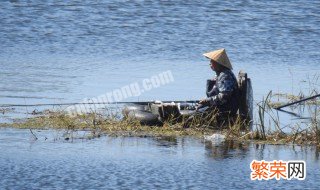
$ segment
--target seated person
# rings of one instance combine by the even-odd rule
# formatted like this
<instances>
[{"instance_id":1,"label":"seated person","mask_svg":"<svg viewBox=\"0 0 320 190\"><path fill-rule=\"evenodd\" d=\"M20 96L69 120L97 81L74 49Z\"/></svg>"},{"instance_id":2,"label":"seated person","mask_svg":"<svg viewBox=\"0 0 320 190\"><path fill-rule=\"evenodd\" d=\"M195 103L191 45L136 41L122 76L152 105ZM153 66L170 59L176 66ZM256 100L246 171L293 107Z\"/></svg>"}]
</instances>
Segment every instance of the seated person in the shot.
<instances>
[{"instance_id":1,"label":"seated person","mask_svg":"<svg viewBox=\"0 0 320 190\"><path fill-rule=\"evenodd\" d=\"M232 71L232 66L230 62L226 53L225 49L220 49L215 51L203 54L206 57L210 59L210 66L213 71L215 71L217 77L215 79L207 81L207 98L199 101L199 104L196 109L197 110L196 115L200 113L207 115L215 110L219 115L228 116L234 116L237 112L239 107L238 92L238 85L237 80L235 76ZM185 128L189 124L191 119L192 120L194 116L190 117L185 124ZM208 108L202 112L203 108Z\"/></svg>"},{"instance_id":2,"label":"seated person","mask_svg":"<svg viewBox=\"0 0 320 190\"><path fill-rule=\"evenodd\" d=\"M220 49L215 51L203 54L204 56L210 59L210 66L212 70L216 72L216 78L212 80L207 80L207 91L206 93L208 98L204 99L200 101L198 109L207 106L211 107L215 107L219 109L219 112L227 112L233 115L236 114L239 107L238 96L238 85L237 80L235 76L232 71L232 66L230 62L226 53L225 49Z\"/></svg>"}]
</instances>

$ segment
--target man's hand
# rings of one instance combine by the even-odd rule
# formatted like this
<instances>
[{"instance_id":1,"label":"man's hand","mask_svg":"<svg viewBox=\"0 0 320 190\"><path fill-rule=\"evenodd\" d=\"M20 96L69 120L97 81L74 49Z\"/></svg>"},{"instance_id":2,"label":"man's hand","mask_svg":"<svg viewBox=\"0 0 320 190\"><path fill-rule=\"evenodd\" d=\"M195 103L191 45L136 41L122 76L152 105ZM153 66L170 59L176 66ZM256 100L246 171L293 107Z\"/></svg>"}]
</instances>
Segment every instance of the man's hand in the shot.
<instances>
[{"instance_id":1,"label":"man's hand","mask_svg":"<svg viewBox=\"0 0 320 190\"><path fill-rule=\"evenodd\" d=\"M210 104L210 98L208 98L200 100L197 106L196 107L196 111L197 111L202 108L205 107L209 106Z\"/></svg>"},{"instance_id":2,"label":"man's hand","mask_svg":"<svg viewBox=\"0 0 320 190\"><path fill-rule=\"evenodd\" d=\"M210 102L210 98L205 98L207 99L203 99L199 101L199 104L201 104L205 106L209 106Z\"/></svg>"},{"instance_id":3,"label":"man's hand","mask_svg":"<svg viewBox=\"0 0 320 190\"><path fill-rule=\"evenodd\" d=\"M196 112L197 111L205 106L202 104L197 104L195 108L196 108Z\"/></svg>"}]
</instances>

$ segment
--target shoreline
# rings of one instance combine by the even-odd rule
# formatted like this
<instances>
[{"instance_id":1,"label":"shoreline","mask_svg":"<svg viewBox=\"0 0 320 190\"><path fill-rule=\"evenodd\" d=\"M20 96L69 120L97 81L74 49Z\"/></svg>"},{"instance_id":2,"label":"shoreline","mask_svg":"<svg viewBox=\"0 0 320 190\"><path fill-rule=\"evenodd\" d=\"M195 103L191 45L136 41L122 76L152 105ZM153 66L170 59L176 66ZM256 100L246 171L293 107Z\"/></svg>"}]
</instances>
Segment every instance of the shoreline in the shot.
<instances>
[{"instance_id":1,"label":"shoreline","mask_svg":"<svg viewBox=\"0 0 320 190\"><path fill-rule=\"evenodd\" d=\"M35 110L31 113L29 118L13 119L9 122L5 123L0 123L1 128L5 127L21 129L30 129L30 131L37 129L46 130L50 129L55 130L66 130L66 132L71 132L84 130L92 133L86 138L90 139L97 138L103 135L130 137L190 137L199 139L210 138L215 135L222 135L224 140L244 142L251 142L259 144L288 145L314 145L320 148L320 129L318 125L319 117L318 112L308 109L311 120L306 124L302 125L297 122L293 124L284 126L280 125L280 120L277 112L273 110L274 106L279 103L279 97L284 98L288 102L303 98L287 94L273 94L270 92L267 97L257 104L257 113L259 117L254 123L254 128L252 129L248 126L250 122L246 122L239 118L227 122L222 126L216 122L216 116L214 115L208 120L204 121L199 118L190 124L193 127L183 128L184 118L181 122L169 121L157 126L151 126L143 125L137 120L130 118L125 119L120 116L119 112L114 113L111 111L104 114L93 112L79 115L79 114L71 116L68 112L60 110L47 110L40 111ZM315 106L314 110L318 110L318 101L309 101L302 105L308 108ZM12 109L3 109L3 114L12 112Z\"/></svg>"},{"instance_id":2,"label":"shoreline","mask_svg":"<svg viewBox=\"0 0 320 190\"><path fill-rule=\"evenodd\" d=\"M55 130L53 131L64 130L70 136L63 136L64 140L77 139L83 139L90 140L104 136L119 137L157 138L182 138L187 137L201 140L202 139L210 141L233 141L241 143L249 143L271 145L288 145L311 146L315 146L320 148L320 144L314 139L310 138L311 134L300 133L298 134L293 134L273 133L267 134L265 139L263 139L258 131L246 131L236 130L231 127L220 130L211 128L197 127L183 128L178 124L173 125L165 124L162 126L148 126L136 124L137 125L128 125L128 123L123 123L123 121L114 122L107 124L100 124L88 126L80 125L73 125L67 124L63 126L60 124L53 126L49 126L50 121L45 119L41 116L40 118L38 117L26 119L25 122L1 123L0 128L25 129L29 129L31 133L37 141L37 137L33 132L33 130ZM74 132L84 131L89 133L88 135L80 137L81 138L72 136ZM216 139L215 135L222 135L222 139Z\"/></svg>"}]
</instances>

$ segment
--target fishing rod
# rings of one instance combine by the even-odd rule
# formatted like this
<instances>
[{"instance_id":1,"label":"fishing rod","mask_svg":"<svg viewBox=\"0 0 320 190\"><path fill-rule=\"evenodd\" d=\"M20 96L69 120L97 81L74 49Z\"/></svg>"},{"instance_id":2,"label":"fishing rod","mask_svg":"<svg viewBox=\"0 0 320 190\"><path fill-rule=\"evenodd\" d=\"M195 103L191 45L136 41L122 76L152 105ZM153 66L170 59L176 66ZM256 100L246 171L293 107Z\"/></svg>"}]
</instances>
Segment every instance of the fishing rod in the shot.
<instances>
[{"instance_id":1,"label":"fishing rod","mask_svg":"<svg viewBox=\"0 0 320 190\"><path fill-rule=\"evenodd\" d=\"M117 104L133 104L146 105L152 103L157 103L158 101L140 101L136 102L124 101L120 101L118 102L86 102L80 103L82 102L64 103L49 103L31 104L1 104L0 107L31 107L50 106L65 106L82 105L97 105L102 104L106 105ZM198 100L187 100L183 101L159 101L160 104L161 103L173 103L171 102L178 103L197 103L200 101Z\"/></svg>"},{"instance_id":2,"label":"fishing rod","mask_svg":"<svg viewBox=\"0 0 320 190\"><path fill-rule=\"evenodd\" d=\"M304 119L304 117L303 116L293 112L284 110L283 109L279 109L277 110L288 114L298 118L300 119Z\"/></svg>"},{"instance_id":3,"label":"fishing rod","mask_svg":"<svg viewBox=\"0 0 320 190\"><path fill-rule=\"evenodd\" d=\"M9 98L24 99L50 99L57 100L59 99L60 100L64 98L54 98L50 97L34 96L21 96L5 95L0 95L0 98Z\"/></svg>"},{"instance_id":4,"label":"fishing rod","mask_svg":"<svg viewBox=\"0 0 320 190\"><path fill-rule=\"evenodd\" d=\"M306 98L302 99L294 102L279 106L273 109L279 110L285 107L290 106L295 104L300 103L304 101L305 101L316 98L320 96L320 94L319 94Z\"/></svg>"}]
</instances>

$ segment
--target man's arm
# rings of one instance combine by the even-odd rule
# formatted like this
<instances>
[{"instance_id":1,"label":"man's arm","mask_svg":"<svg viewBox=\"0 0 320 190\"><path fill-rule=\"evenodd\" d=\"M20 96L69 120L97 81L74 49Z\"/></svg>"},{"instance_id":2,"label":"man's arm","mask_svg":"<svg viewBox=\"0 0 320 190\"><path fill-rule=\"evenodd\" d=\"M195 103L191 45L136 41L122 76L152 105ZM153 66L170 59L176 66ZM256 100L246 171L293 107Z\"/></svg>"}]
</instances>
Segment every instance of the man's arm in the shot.
<instances>
[{"instance_id":1,"label":"man's arm","mask_svg":"<svg viewBox=\"0 0 320 190\"><path fill-rule=\"evenodd\" d=\"M227 102L230 98L234 89L234 82L233 77L228 75L224 73L222 73L221 76L218 77L217 83L213 89L217 91L217 94L209 97L202 101L200 101L200 105L201 103L207 106L214 106L221 105Z\"/></svg>"},{"instance_id":2,"label":"man's arm","mask_svg":"<svg viewBox=\"0 0 320 190\"><path fill-rule=\"evenodd\" d=\"M210 97L218 94L219 92L219 91L215 84L216 84L216 80L214 79L211 80L210 78L208 81L207 79L206 92L207 97Z\"/></svg>"}]
</instances>

